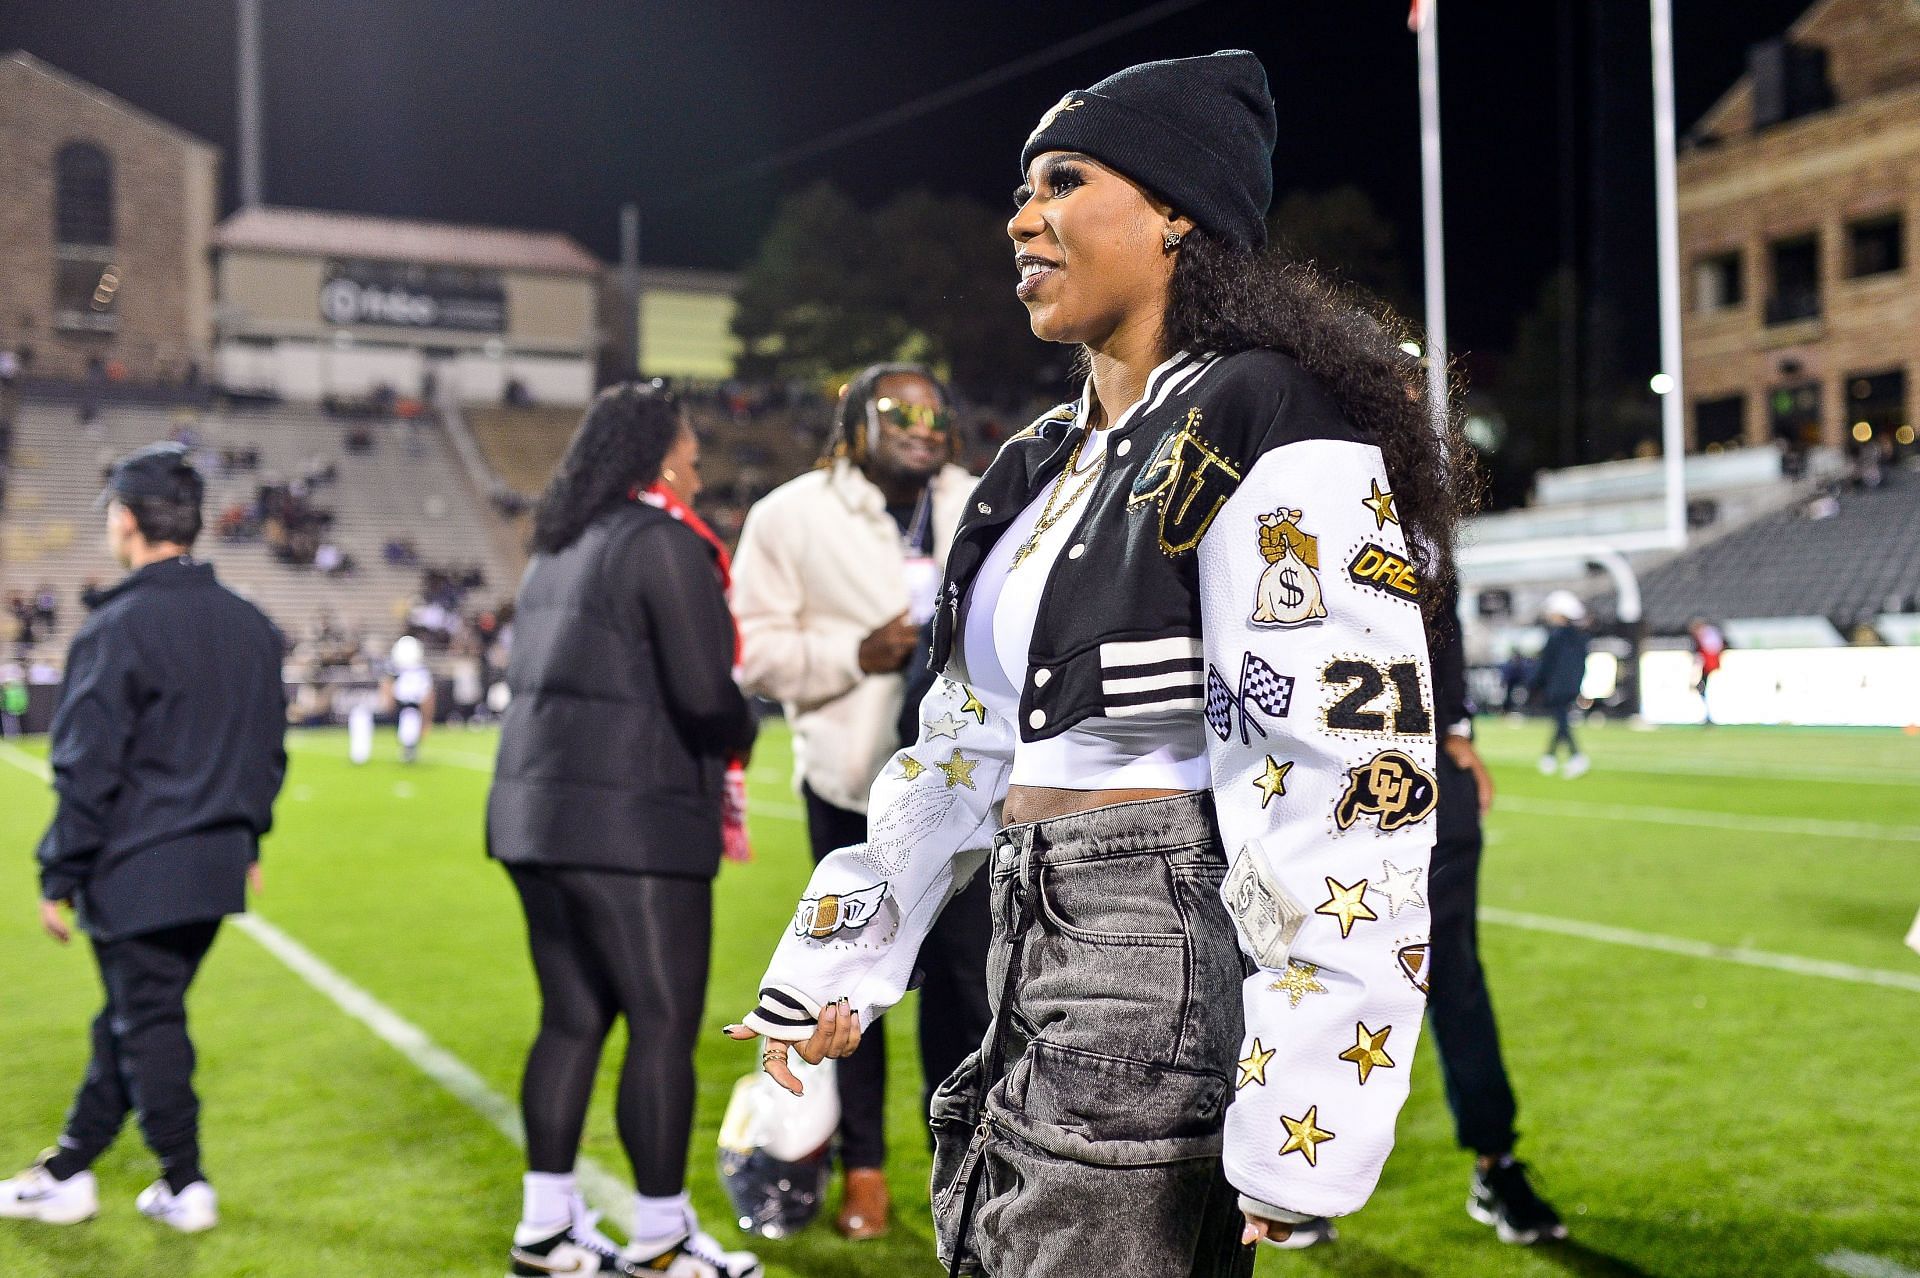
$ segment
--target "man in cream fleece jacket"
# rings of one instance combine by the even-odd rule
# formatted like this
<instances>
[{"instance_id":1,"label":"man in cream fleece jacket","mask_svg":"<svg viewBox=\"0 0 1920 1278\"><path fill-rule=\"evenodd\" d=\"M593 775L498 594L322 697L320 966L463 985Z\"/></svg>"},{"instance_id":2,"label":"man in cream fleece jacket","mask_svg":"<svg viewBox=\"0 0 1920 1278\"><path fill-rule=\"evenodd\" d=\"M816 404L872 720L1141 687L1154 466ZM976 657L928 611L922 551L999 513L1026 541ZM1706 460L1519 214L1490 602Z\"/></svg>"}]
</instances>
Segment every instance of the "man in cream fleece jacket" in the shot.
<instances>
[{"instance_id":1,"label":"man in cream fleece jacket","mask_svg":"<svg viewBox=\"0 0 1920 1278\"><path fill-rule=\"evenodd\" d=\"M769 493L747 516L733 568L732 602L742 636L742 680L749 691L781 701L793 731L796 787L805 799L814 858L866 839L867 796L874 779L902 741L901 725L927 689L925 624L930 620L949 544L975 479L951 460L956 450L947 393L929 371L917 365L881 364L865 370L842 394L828 462ZM952 901L920 954L925 979L919 1033L927 1094L980 1043L990 1020L983 963L991 931L983 882ZM886 1231L889 1197L884 1176L885 1035L874 1034L837 1067L842 1107L839 1159L848 1176L837 1227L851 1239L875 1238Z\"/></svg>"}]
</instances>

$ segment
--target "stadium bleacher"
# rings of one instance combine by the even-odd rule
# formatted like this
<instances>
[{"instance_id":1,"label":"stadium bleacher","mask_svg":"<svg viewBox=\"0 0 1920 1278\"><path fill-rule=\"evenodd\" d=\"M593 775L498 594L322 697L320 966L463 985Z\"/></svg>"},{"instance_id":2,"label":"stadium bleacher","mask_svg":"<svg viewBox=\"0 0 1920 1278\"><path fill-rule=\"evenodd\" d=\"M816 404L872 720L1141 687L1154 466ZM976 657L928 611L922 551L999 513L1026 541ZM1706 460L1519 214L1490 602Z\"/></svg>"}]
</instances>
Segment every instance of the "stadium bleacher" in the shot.
<instances>
[{"instance_id":1,"label":"stadium bleacher","mask_svg":"<svg viewBox=\"0 0 1920 1278\"><path fill-rule=\"evenodd\" d=\"M47 638L62 652L83 613L78 594L88 582L112 583L121 574L104 549L101 514L93 507L107 463L136 447L191 430L207 473L206 528L196 552L215 565L224 581L264 609L292 638L301 635L322 613L374 643L397 635L420 588L422 566L474 566L486 576L488 594L510 595L518 572L509 540L461 472L431 416L406 425L388 421L343 422L313 407L252 408L229 414L115 404L106 407L92 432L80 428L67 404L28 401L20 409L15 438L12 496L0 521L0 597L52 585L60 601L63 627ZM339 576L278 561L262 541L225 542L216 531L221 511L234 504L251 506L261 483L293 480L315 461L337 468L337 479L314 493L313 504L334 514L325 538L353 561L354 571ZM224 472L216 460L224 450L258 450L258 467ZM382 546L396 536L412 543L417 565L388 564ZM373 447L360 453L344 447L347 432L355 426L368 430Z\"/></svg>"}]
</instances>

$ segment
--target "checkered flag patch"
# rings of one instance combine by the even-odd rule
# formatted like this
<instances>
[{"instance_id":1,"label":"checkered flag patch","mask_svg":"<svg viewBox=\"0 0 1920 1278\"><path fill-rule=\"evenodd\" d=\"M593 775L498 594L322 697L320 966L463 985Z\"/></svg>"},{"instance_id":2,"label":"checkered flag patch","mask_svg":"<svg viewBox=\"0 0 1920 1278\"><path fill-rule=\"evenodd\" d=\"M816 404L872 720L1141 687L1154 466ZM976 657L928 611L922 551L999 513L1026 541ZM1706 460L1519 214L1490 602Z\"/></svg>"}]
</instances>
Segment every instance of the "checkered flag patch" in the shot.
<instances>
[{"instance_id":1,"label":"checkered flag patch","mask_svg":"<svg viewBox=\"0 0 1920 1278\"><path fill-rule=\"evenodd\" d=\"M1293 678L1281 675L1262 659L1248 652L1242 674L1242 698L1250 701L1269 716L1284 717L1288 715L1295 682ZM1211 696L1208 707L1211 712Z\"/></svg>"},{"instance_id":2,"label":"checkered flag patch","mask_svg":"<svg viewBox=\"0 0 1920 1278\"><path fill-rule=\"evenodd\" d=\"M1224 742L1231 734L1237 698L1215 668L1209 665L1206 680L1205 719L1216 735Z\"/></svg>"}]
</instances>

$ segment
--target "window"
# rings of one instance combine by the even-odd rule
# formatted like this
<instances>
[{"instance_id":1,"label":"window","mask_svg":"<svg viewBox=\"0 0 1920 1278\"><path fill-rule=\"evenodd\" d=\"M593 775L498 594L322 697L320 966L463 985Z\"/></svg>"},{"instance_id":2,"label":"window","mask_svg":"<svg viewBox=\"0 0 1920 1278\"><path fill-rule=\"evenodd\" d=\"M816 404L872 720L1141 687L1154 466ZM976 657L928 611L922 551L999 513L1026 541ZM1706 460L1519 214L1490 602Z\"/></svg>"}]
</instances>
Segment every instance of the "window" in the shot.
<instances>
[{"instance_id":1,"label":"window","mask_svg":"<svg viewBox=\"0 0 1920 1278\"><path fill-rule=\"evenodd\" d=\"M1888 437L1903 445L1913 443L1913 430L1906 403L1907 386L1905 371L1897 368L1873 373L1852 373L1846 379L1847 427L1850 437L1855 443L1862 444Z\"/></svg>"},{"instance_id":2,"label":"window","mask_svg":"<svg viewBox=\"0 0 1920 1278\"><path fill-rule=\"evenodd\" d=\"M1767 304L1767 323L1784 324L1820 315L1820 279L1818 241L1814 235L1804 235L1774 242L1770 247L1772 291Z\"/></svg>"},{"instance_id":3,"label":"window","mask_svg":"<svg viewBox=\"0 0 1920 1278\"><path fill-rule=\"evenodd\" d=\"M1904 265L1902 219L1898 212L1851 224L1848 228L1848 273L1851 278L1901 271Z\"/></svg>"},{"instance_id":4,"label":"window","mask_svg":"<svg viewBox=\"0 0 1920 1278\"><path fill-rule=\"evenodd\" d=\"M1820 445L1820 384L1814 380L1778 386L1770 392L1768 402L1770 427L1772 436L1794 448Z\"/></svg>"},{"instance_id":5,"label":"window","mask_svg":"<svg viewBox=\"0 0 1920 1278\"><path fill-rule=\"evenodd\" d=\"M1696 400L1694 406L1695 444L1699 451L1717 451L1731 447L1738 448L1744 441L1744 395L1736 394L1731 396Z\"/></svg>"},{"instance_id":6,"label":"window","mask_svg":"<svg viewBox=\"0 0 1920 1278\"><path fill-rule=\"evenodd\" d=\"M114 243L113 212L113 180L111 162L99 147L86 142L72 142L61 148L56 157L55 240L60 245L109 247Z\"/></svg>"},{"instance_id":7,"label":"window","mask_svg":"<svg viewBox=\"0 0 1920 1278\"><path fill-rule=\"evenodd\" d=\"M1703 312L1718 311L1737 307L1744 301L1740 251L1734 250L1699 258L1694 265L1695 301L1696 309Z\"/></svg>"},{"instance_id":8,"label":"window","mask_svg":"<svg viewBox=\"0 0 1920 1278\"><path fill-rule=\"evenodd\" d=\"M56 260L55 291L55 322L60 329L109 333L117 327L116 302L121 283L119 268L116 264L82 257L63 256Z\"/></svg>"}]
</instances>

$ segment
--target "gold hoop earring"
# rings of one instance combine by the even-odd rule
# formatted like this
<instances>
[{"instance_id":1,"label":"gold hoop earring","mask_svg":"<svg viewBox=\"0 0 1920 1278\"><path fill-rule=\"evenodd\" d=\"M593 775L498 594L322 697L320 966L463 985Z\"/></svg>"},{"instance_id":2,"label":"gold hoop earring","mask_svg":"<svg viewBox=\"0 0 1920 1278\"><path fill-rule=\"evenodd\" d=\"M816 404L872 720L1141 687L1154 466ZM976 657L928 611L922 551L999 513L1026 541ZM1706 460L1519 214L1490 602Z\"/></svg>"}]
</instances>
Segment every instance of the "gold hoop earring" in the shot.
<instances>
[{"instance_id":1,"label":"gold hoop earring","mask_svg":"<svg viewBox=\"0 0 1920 1278\"><path fill-rule=\"evenodd\" d=\"M663 468L661 472L661 478L666 482L670 484L677 482L677 476L676 472L669 468Z\"/></svg>"}]
</instances>

